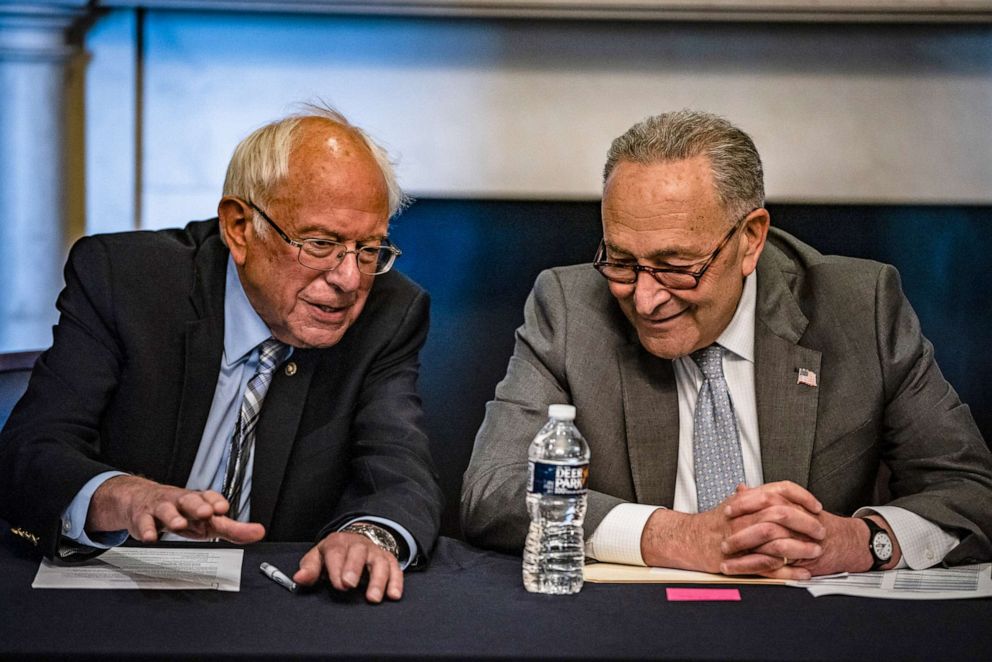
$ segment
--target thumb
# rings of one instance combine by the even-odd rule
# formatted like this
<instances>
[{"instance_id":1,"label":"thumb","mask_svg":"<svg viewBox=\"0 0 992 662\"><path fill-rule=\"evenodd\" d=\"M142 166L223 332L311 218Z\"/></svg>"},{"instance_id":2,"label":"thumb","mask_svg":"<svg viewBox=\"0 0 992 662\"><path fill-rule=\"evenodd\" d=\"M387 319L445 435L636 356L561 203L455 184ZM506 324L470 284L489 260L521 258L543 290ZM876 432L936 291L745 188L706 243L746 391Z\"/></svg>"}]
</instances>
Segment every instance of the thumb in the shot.
<instances>
[{"instance_id":1,"label":"thumb","mask_svg":"<svg viewBox=\"0 0 992 662\"><path fill-rule=\"evenodd\" d=\"M320 553L319 548L315 546L308 551L300 560L299 569L293 576L293 580L298 584L309 586L313 584L319 579L323 566Z\"/></svg>"}]
</instances>

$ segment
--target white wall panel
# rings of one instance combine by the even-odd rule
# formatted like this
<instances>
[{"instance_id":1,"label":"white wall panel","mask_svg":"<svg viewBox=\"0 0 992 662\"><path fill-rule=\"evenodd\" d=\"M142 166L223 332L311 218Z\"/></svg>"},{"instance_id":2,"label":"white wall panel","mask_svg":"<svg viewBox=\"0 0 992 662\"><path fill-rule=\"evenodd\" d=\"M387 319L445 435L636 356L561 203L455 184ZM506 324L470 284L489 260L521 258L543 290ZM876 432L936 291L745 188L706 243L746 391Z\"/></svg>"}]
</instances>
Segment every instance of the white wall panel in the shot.
<instances>
[{"instance_id":1,"label":"white wall panel","mask_svg":"<svg viewBox=\"0 0 992 662\"><path fill-rule=\"evenodd\" d=\"M752 133L765 159L769 197L779 201L992 202L992 28L975 26L529 21L525 20L386 18L148 11L145 18L142 198L142 224L151 227L169 226L214 212L226 163L237 141L252 128L291 109L293 102L321 97L331 102L386 143L400 159L401 182L416 195L515 198L595 198L604 154L610 140L643 116L668 109L694 107L721 113Z\"/></svg>"}]
</instances>

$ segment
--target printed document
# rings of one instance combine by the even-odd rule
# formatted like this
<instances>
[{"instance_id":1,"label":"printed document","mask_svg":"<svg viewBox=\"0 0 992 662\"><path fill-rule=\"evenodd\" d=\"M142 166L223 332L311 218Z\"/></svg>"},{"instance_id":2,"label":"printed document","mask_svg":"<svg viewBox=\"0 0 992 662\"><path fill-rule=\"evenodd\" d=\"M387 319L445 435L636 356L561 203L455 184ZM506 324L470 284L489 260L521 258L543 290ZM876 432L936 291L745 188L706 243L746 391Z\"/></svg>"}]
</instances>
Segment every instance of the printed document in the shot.
<instances>
[{"instance_id":1,"label":"printed document","mask_svg":"<svg viewBox=\"0 0 992 662\"><path fill-rule=\"evenodd\" d=\"M846 573L817 577L807 581L791 581L750 576L731 576L665 568L633 566L604 563L589 563L584 568L584 581L596 583L720 584L740 585L755 584L776 584L805 588L814 596L838 594L867 597L919 600L978 598L992 596L992 563L965 566L919 570L908 569L859 573Z\"/></svg>"},{"instance_id":2,"label":"printed document","mask_svg":"<svg viewBox=\"0 0 992 662\"><path fill-rule=\"evenodd\" d=\"M70 565L55 565L44 559L32 584L33 588L199 590L239 591L243 556L242 549L167 548L163 547L150 548L121 547L112 549L89 561Z\"/></svg>"},{"instance_id":3,"label":"printed document","mask_svg":"<svg viewBox=\"0 0 992 662\"><path fill-rule=\"evenodd\" d=\"M790 586L805 587L815 597L833 594L867 597L914 600L935 600L992 597L992 563L974 565L916 570L907 569L832 575L799 582L789 582Z\"/></svg>"}]
</instances>

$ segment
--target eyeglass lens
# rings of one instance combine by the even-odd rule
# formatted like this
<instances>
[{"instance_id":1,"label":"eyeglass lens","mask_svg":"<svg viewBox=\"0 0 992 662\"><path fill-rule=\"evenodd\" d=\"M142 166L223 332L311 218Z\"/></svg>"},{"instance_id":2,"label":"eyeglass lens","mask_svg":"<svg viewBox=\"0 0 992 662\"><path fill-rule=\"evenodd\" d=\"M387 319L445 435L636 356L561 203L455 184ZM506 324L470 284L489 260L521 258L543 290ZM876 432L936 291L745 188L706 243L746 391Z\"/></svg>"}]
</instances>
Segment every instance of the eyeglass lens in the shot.
<instances>
[{"instance_id":1,"label":"eyeglass lens","mask_svg":"<svg viewBox=\"0 0 992 662\"><path fill-rule=\"evenodd\" d=\"M389 246L363 246L353 250L348 250L344 245L334 242L323 240L304 241L299 256L299 260L302 265L318 270L329 271L337 268L349 253L355 253L359 271L369 275L375 275L384 273L390 269L395 258L395 253Z\"/></svg>"}]
</instances>

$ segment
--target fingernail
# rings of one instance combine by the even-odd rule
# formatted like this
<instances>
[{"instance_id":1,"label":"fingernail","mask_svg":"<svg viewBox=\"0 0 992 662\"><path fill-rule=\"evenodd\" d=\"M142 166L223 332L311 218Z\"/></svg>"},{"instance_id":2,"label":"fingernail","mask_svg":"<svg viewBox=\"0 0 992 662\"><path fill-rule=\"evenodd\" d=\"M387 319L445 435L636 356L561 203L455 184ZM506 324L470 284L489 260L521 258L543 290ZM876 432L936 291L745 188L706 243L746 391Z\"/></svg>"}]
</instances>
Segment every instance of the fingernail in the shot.
<instances>
[{"instance_id":1,"label":"fingernail","mask_svg":"<svg viewBox=\"0 0 992 662\"><path fill-rule=\"evenodd\" d=\"M725 542L721 542L720 547L720 549L723 554L727 554L728 552L728 544Z\"/></svg>"},{"instance_id":2,"label":"fingernail","mask_svg":"<svg viewBox=\"0 0 992 662\"><path fill-rule=\"evenodd\" d=\"M818 537L823 538L825 537L826 533L826 529L821 527L818 531Z\"/></svg>"},{"instance_id":3,"label":"fingernail","mask_svg":"<svg viewBox=\"0 0 992 662\"><path fill-rule=\"evenodd\" d=\"M729 505L724 508L724 513L727 517L732 516L732 509Z\"/></svg>"},{"instance_id":4,"label":"fingernail","mask_svg":"<svg viewBox=\"0 0 992 662\"><path fill-rule=\"evenodd\" d=\"M373 601L380 601L382 598L382 594L381 590L377 589L373 589L369 591L369 599Z\"/></svg>"},{"instance_id":5,"label":"fingernail","mask_svg":"<svg viewBox=\"0 0 992 662\"><path fill-rule=\"evenodd\" d=\"M723 574L728 574L726 564L721 564L720 567L720 573Z\"/></svg>"},{"instance_id":6,"label":"fingernail","mask_svg":"<svg viewBox=\"0 0 992 662\"><path fill-rule=\"evenodd\" d=\"M398 599L401 597L401 593L399 589L396 588L392 588L388 590L388 594L393 600Z\"/></svg>"},{"instance_id":7,"label":"fingernail","mask_svg":"<svg viewBox=\"0 0 992 662\"><path fill-rule=\"evenodd\" d=\"M342 578L344 583L352 587L357 586L358 582L358 576L353 572L349 571L344 574Z\"/></svg>"}]
</instances>

